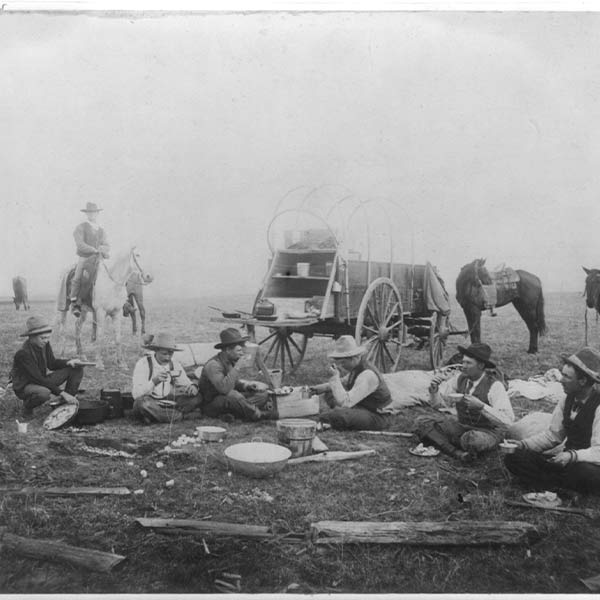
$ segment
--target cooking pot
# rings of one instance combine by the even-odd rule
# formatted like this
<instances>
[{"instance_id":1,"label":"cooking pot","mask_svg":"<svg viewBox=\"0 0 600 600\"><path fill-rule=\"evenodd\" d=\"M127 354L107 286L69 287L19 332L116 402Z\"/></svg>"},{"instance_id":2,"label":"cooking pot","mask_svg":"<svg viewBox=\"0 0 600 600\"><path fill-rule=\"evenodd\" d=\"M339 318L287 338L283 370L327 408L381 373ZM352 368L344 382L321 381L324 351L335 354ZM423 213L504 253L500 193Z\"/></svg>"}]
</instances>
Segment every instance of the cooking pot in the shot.
<instances>
[{"instance_id":1,"label":"cooking pot","mask_svg":"<svg viewBox=\"0 0 600 600\"><path fill-rule=\"evenodd\" d=\"M131 392L122 392L121 395L122 405L124 410L131 410L133 407L134 401L133 396Z\"/></svg>"},{"instance_id":2,"label":"cooking pot","mask_svg":"<svg viewBox=\"0 0 600 600\"><path fill-rule=\"evenodd\" d=\"M225 436L227 432L226 428L214 426L197 426L196 429L199 438L204 441L213 442L220 442Z\"/></svg>"},{"instance_id":3,"label":"cooking pot","mask_svg":"<svg viewBox=\"0 0 600 600\"><path fill-rule=\"evenodd\" d=\"M110 419L115 418L120 418L124 416L123 404L120 390L116 389L101 389L100 394L100 400L108 404L108 411L106 417Z\"/></svg>"},{"instance_id":4,"label":"cooking pot","mask_svg":"<svg viewBox=\"0 0 600 600\"><path fill-rule=\"evenodd\" d=\"M79 407L75 419L75 423L82 425L83 424L95 424L103 422L107 416L109 408L108 407L108 403L103 401L81 399L79 402Z\"/></svg>"},{"instance_id":5,"label":"cooking pot","mask_svg":"<svg viewBox=\"0 0 600 600\"><path fill-rule=\"evenodd\" d=\"M260 442L249 442L232 445L225 449L224 453L230 468L236 472L250 477L259 478L264 478L276 474L284 468L288 461L291 455L291 451L287 448L276 444Z\"/></svg>"}]
</instances>

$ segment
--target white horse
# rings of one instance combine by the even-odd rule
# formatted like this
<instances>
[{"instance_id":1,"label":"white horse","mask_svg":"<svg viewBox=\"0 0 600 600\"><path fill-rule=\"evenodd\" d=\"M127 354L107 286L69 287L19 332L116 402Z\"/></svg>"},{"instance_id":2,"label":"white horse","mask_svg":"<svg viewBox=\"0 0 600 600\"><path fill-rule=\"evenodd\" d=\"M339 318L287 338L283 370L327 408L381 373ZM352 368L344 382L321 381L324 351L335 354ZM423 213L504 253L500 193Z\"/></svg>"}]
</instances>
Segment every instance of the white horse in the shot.
<instances>
[{"instance_id":1,"label":"white horse","mask_svg":"<svg viewBox=\"0 0 600 600\"><path fill-rule=\"evenodd\" d=\"M103 354L105 343L104 329L110 316L115 336L117 368L128 368L122 357L121 338L121 319L124 301L126 297L125 286L130 276L135 273L139 274L144 281L150 277L142 268L140 262L140 254L135 247L128 252L117 255L110 267L100 258L98 264L98 270L93 290L92 306L82 305L81 316L76 320L75 331L75 342L78 356L82 357L81 331L88 312L92 312L95 335L91 338L95 343L95 356L96 368L104 371ZM69 303L66 299L66 281L70 268L62 277L57 305L58 311L56 322L56 329L63 355L65 350L66 320L69 311Z\"/></svg>"}]
</instances>

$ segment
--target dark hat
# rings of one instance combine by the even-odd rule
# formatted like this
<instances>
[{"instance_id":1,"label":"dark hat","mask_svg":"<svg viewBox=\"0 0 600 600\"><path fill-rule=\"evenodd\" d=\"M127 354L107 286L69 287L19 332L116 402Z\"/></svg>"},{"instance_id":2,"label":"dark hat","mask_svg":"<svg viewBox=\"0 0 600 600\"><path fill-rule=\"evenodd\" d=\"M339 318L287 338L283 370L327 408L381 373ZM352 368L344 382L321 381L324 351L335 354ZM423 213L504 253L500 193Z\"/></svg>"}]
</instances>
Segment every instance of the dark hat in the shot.
<instances>
[{"instance_id":1,"label":"dark hat","mask_svg":"<svg viewBox=\"0 0 600 600\"><path fill-rule=\"evenodd\" d=\"M343 335L335 341L333 350L326 355L330 358L348 358L364 354L366 350L366 347L357 345L354 337L350 335Z\"/></svg>"},{"instance_id":2,"label":"dark hat","mask_svg":"<svg viewBox=\"0 0 600 600\"><path fill-rule=\"evenodd\" d=\"M177 347L174 338L171 334L167 333L161 332L152 337L149 341L144 347L151 350L155 350L162 349L174 351L181 351L182 349Z\"/></svg>"},{"instance_id":3,"label":"dark hat","mask_svg":"<svg viewBox=\"0 0 600 600\"><path fill-rule=\"evenodd\" d=\"M87 212L85 213L92 212L99 212L103 210L104 209L99 208L95 203L91 202L87 202L85 208L80 210L82 211L80 212Z\"/></svg>"},{"instance_id":4,"label":"dark hat","mask_svg":"<svg viewBox=\"0 0 600 600\"><path fill-rule=\"evenodd\" d=\"M569 356L565 354L561 355L562 360L567 363L578 369L596 382L600 383L600 353L597 351L589 347L584 347L578 352Z\"/></svg>"},{"instance_id":5,"label":"dark hat","mask_svg":"<svg viewBox=\"0 0 600 600\"><path fill-rule=\"evenodd\" d=\"M490 346L484 343L473 343L467 348L458 345L458 351L462 354L484 363L487 368L496 368L496 364L489 360L491 355L491 350Z\"/></svg>"},{"instance_id":6,"label":"dark hat","mask_svg":"<svg viewBox=\"0 0 600 600\"><path fill-rule=\"evenodd\" d=\"M20 337L27 337L37 335L43 333L47 333L52 331L52 328L47 324L46 320L39 316L31 316L26 320L27 331L21 334L20 333Z\"/></svg>"},{"instance_id":7,"label":"dark hat","mask_svg":"<svg viewBox=\"0 0 600 600\"><path fill-rule=\"evenodd\" d=\"M220 332L220 337L221 341L213 347L217 349L225 348L226 347L241 344L239 345L244 345L249 338L248 336L242 336L238 329L232 328L228 328Z\"/></svg>"}]
</instances>

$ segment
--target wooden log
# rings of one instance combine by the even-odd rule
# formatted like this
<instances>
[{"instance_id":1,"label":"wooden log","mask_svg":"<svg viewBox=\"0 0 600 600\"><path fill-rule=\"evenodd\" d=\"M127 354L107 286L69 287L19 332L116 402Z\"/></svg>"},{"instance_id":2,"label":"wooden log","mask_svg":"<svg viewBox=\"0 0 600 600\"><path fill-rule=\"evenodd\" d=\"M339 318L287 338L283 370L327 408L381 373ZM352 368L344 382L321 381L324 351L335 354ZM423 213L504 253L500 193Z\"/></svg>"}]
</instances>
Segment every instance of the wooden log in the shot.
<instances>
[{"instance_id":1,"label":"wooden log","mask_svg":"<svg viewBox=\"0 0 600 600\"><path fill-rule=\"evenodd\" d=\"M348 452L344 451L329 451L314 455L289 459L288 464L299 464L309 462L326 462L350 460L372 455L376 454L376 450L370 449L369 450L355 451Z\"/></svg>"},{"instance_id":2,"label":"wooden log","mask_svg":"<svg viewBox=\"0 0 600 600\"><path fill-rule=\"evenodd\" d=\"M22 556L39 560L45 560L64 563L74 566L105 573L123 561L126 557L121 555L83 548L49 540L26 538L0 531L0 547L5 551L10 551Z\"/></svg>"},{"instance_id":3,"label":"wooden log","mask_svg":"<svg viewBox=\"0 0 600 600\"><path fill-rule=\"evenodd\" d=\"M138 518L134 520L144 527L156 529L161 533L174 530L184 534L196 535L204 537L217 536L234 536L254 538L268 538L274 536L269 527L263 526L207 521L180 519Z\"/></svg>"},{"instance_id":4,"label":"wooden log","mask_svg":"<svg viewBox=\"0 0 600 600\"><path fill-rule=\"evenodd\" d=\"M465 546L497 544L518 544L527 542L530 535L536 534L537 530L532 524L516 521L454 521L432 522L364 522L324 521L311 524L311 540L317 544L366 543L399 544L422 546Z\"/></svg>"},{"instance_id":5,"label":"wooden log","mask_svg":"<svg viewBox=\"0 0 600 600\"><path fill-rule=\"evenodd\" d=\"M364 430L359 430L358 433L373 435L379 435L393 437L399 437L412 438L416 434L405 432L379 431Z\"/></svg>"},{"instance_id":6,"label":"wooden log","mask_svg":"<svg viewBox=\"0 0 600 600\"><path fill-rule=\"evenodd\" d=\"M554 507L532 504L527 502L504 500L505 504L516 507L531 508L573 514L586 517L593 520L600 518L600 512L592 509L575 508L558 506Z\"/></svg>"},{"instance_id":7,"label":"wooden log","mask_svg":"<svg viewBox=\"0 0 600 600\"><path fill-rule=\"evenodd\" d=\"M132 492L126 487L107 488L93 487L70 487L66 488L60 487L38 488L26 486L22 488L0 488L0 494L29 495L63 496L80 495L104 496L108 495L127 496Z\"/></svg>"}]
</instances>

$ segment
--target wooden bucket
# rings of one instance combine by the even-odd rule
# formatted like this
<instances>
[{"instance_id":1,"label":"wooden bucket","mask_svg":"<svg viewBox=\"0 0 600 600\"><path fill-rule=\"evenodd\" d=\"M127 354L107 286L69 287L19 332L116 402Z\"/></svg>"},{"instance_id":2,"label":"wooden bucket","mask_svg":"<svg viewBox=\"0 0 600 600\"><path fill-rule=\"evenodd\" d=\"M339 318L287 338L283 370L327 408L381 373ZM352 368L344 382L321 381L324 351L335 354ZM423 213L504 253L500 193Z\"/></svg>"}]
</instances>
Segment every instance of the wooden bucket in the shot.
<instances>
[{"instance_id":1,"label":"wooden bucket","mask_svg":"<svg viewBox=\"0 0 600 600\"><path fill-rule=\"evenodd\" d=\"M316 433L316 422L309 419L290 418L292 419L284 419L277 421L276 425L279 443L288 447L292 453L291 458L310 455L312 451L312 442Z\"/></svg>"}]
</instances>

